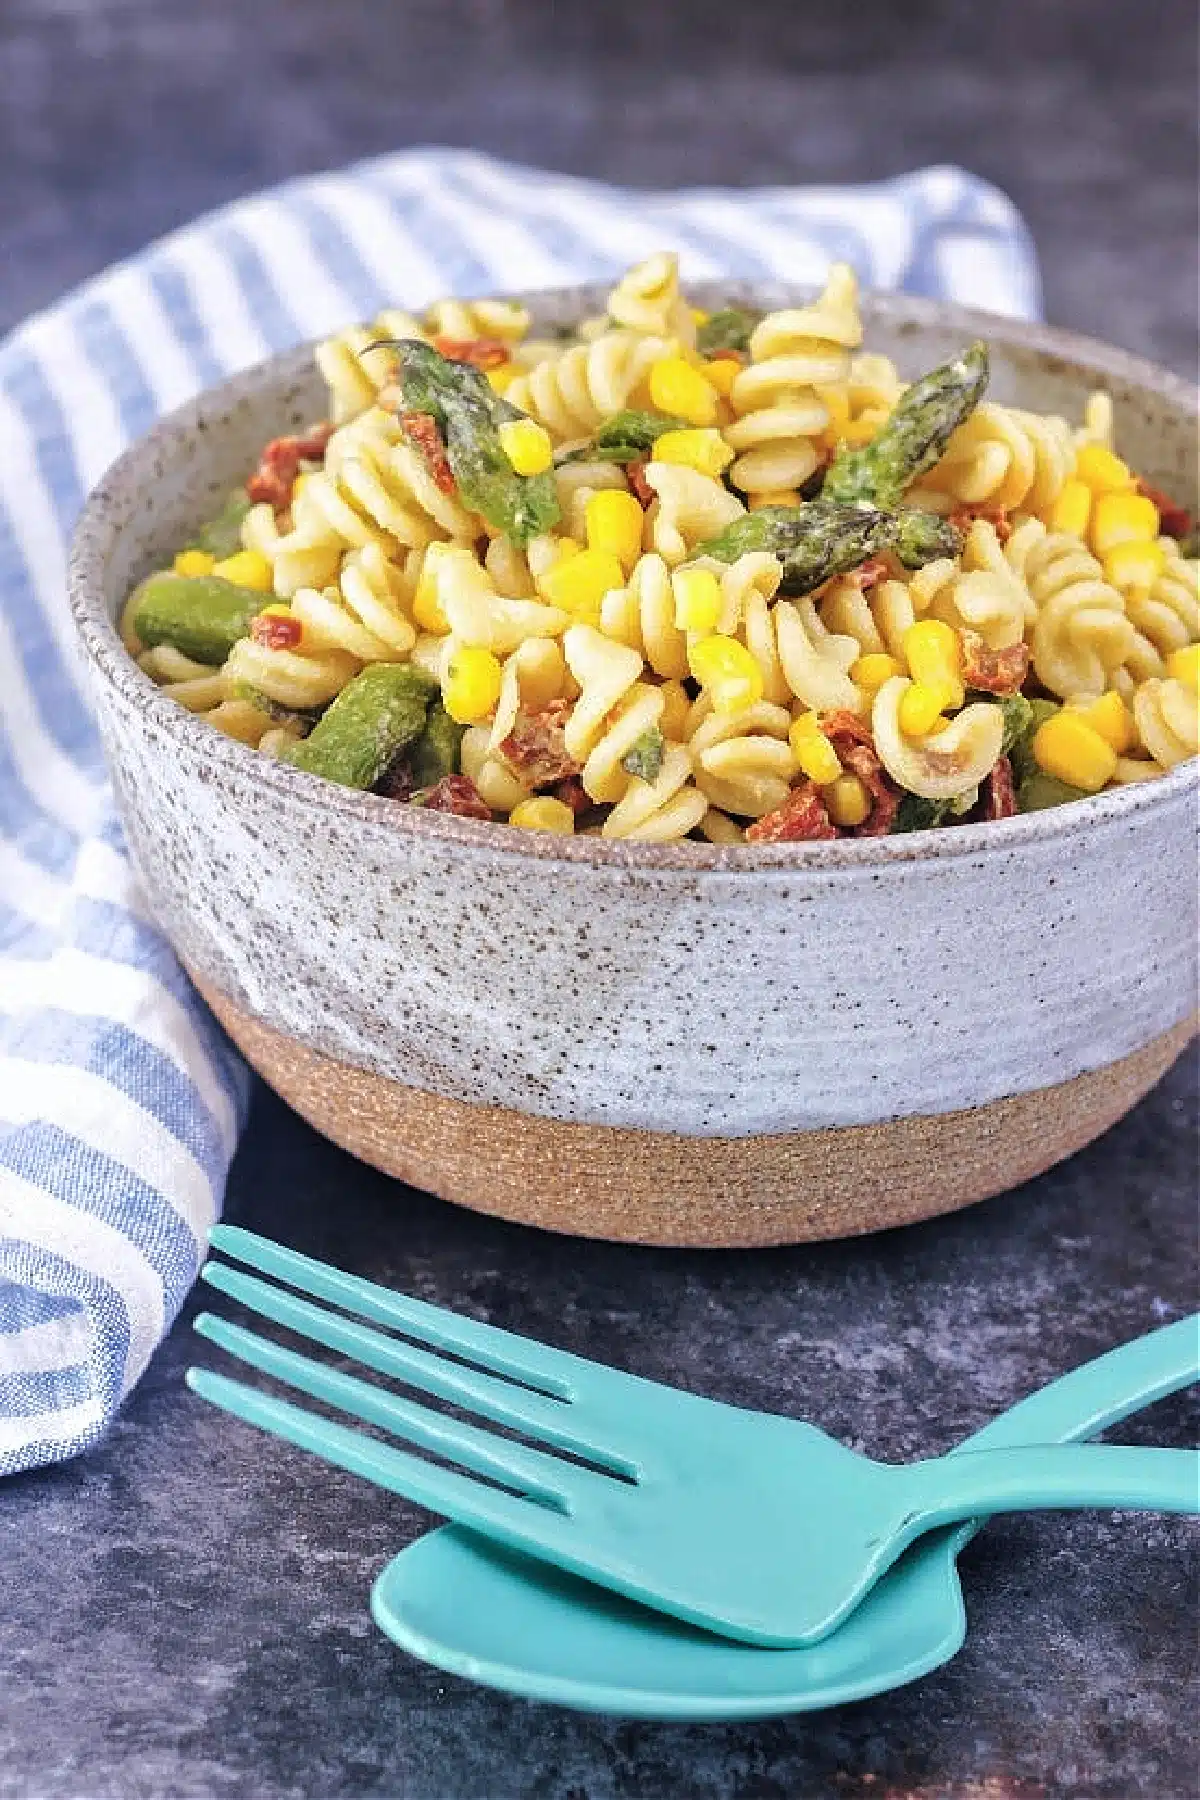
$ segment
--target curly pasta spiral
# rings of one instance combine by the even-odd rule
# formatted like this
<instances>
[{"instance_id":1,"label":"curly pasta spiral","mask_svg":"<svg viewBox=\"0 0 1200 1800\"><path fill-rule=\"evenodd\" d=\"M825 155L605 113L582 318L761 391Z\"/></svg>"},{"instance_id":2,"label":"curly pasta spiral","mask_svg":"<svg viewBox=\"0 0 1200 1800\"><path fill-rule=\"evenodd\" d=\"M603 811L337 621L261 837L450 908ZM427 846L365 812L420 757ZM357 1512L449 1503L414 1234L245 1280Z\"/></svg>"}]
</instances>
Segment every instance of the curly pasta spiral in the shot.
<instances>
[{"instance_id":1,"label":"curly pasta spiral","mask_svg":"<svg viewBox=\"0 0 1200 1800\"><path fill-rule=\"evenodd\" d=\"M318 647L290 649L272 648L246 636L235 644L224 666L224 673L231 684L244 682L279 705L299 712L327 705L362 667L358 658L343 649Z\"/></svg>"},{"instance_id":2,"label":"curly pasta spiral","mask_svg":"<svg viewBox=\"0 0 1200 1800\"><path fill-rule=\"evenodd\" d=\"M517 377L506 390L506 399L563 441L589 437L604 420L623 410L652 363L668 348L662 341L624 330L607 331L590 343L581 343L556 352Z\"/></svg>"},{"instance_id":3,"label":"curly pasta spiral","mask_svg":"<svg viewBox=\"0 0 1200 1800\"><path fill-rule=\"evenodd\" d=\"M590 626L578 624L567 629L563 642L568 667L580 689L579 696L565 727L564 742L567 754L578 763L584 764L606 729L608 717L642 675L643 659L639 652L625 645L615 643Z\"/></svg>"},{"instance_id":4,"label":"curly pasta spiral","mask_svg":"<svg viewBox=\"0 0 1200 1800\"><path fill-rule=\"evenodd\" d=\"M787 707L763 701L732 714L717 713L707 701L698 704L689 720L688 748L698 789L721 811L756 819L784 804L795 772L795 758L787 740L792 717Z\"/></svg>"},{"instance_id":5,"label":"curly pasta spiral","mask_svg":"<svg viewBox=\"0 0 1200 1800\"><path fill-rule=\"evenodd\" d=\"M1008 510L1019 508L1039 516L1049 511L1075 467L1076 451L1072 430L1065 420L984 401L953 434L943 457L919 484L965 505L985 505Z\"/></svg>"},{"instance_id":6,"label":"curly pasta spiral","mask_svg":"<svg viewBox=\"0 0 1200 1800\"><path fill-rule=\"evenodd\" d=\"M867 591L856 581L839 578L829 585L820 601L819 614L829 632L854 638L861 654L886 653L903 661L903 634L924 611L928 602L919 600L913 583L886 579ZM953 574L953 564L927 566L944 567Z\"/></svg>"},{"instance_id":7,"label":"curly pasta spiral","mask_svg":"<svg viewBox=\"0 0 1200 1800\"><path fill-rule=\"evenodd\" d=\"M619 327L660 339L676 338L689 349L695 342L696 328L691 309L680 295L678 276L678 257L672 253L658 253L631 267L608 295L607 310L609 318Z\"/></svg>"},{"instance_id":8,"label":"curly pasta spiral","mask_svg":"<svg viewBox=\"0 0 1200 1800\"><path fill-rule=\"evenodd\" d=\"M1135 633L1119 591L1103 579L1102 567L1080 540L1064 533L1048 533L1039 522L1031 520L1006 545L1006 559L1024 581L1037 612L1030 639L1034 672L1047 690L1063 698L1102 694L1134 647Z\"/></svg>"},{"instance_id":9,"label":"curly pasta spiral","mask_svg":"<svg viewBox=\"0 0 1200 1800\"><path fill-rule=\"evenodd\" d=\"M600 624L604 635L639 652L655 673L666 679L682 680L689 675L686 634L675 625L675 600L668 568L661 556L652 551L640 557L623 589L610 590L601 601Z\"/></svg>"},{"instance_id":10,"label":"curly pasta spiral","mask_svg":"<svg viewBox=\"0 0 1200 1800\"><path fill-rule=\"evenodd\" d=\"M1001 707L981 701L964 707L947 726L930 737L910 740L900 728L900 705L912 682L899 675L883 684L875 698L871 721L876 750L887 772L902 787L927 799L953 799L977 787L999 759L1003 742L1004 716Z\"/></svg>"},{"instance_id":11,"label":"curly pasta spiral","mask_svg":"<svg viewBox=\"0 0 1200 1800\"><path fill-rule=\"evenodd\" d=\"M726 442L739 453L728 473L733 485L752 495L793 490L805 482L819 463L816 442L830 421L829 409L816 390L822 386L844 387L850 368L850 352L863 341L858 311L856 278L848 264L833 264L823 294L809 306L770 313L758 324L750 340L750 363L736 375L729 396L736 418L725 429Z\"/></svg>"},{"instance_id":12,"label":"curly pasta spiral","mask_svg":"<svg viewBox=\"0 0 1200 1800\"><path fill-rule=\"evenodd\" d=\"M914 573L908 585L919 608L959 630L969 629L981 635L990 649L1003 649L1020 643L1037 610L1023 580L1007 557L990 522L978 519L972 524L964 547L961 570L947 559L941 559ZM1028 522L1040 531L1035 521Z\"/></svg>"},{"instance_id":13,"label":"curly pasta spiral","mask_svg":"<svg viewBox=\"0 0 1200 1800\"><path fill-rule=\"evenodd\" d=\"M764 697L769 701L786 704L793 696L811 710L860 710L861 693L848 672L861 653L857 638L829 631L811 599L778 602L770 609L761 594L751 593L747 599L743 633L745 644L761 670Z\"/></svg>"},{"instance_id":14,"label":"curly pasta spiral","mask_svg":"<svg viewBox=\"0 0 1200 1800\"><path fill-rule=\"evenodd\" d=\"M680 745L668 744L659 773L653 782L648 783L636 777L631 778L624 796L613 808L601 829L605 838L653 842L675 841L685 837L701 823L708 810L708 801L691 780L692 768L688 751Z\"/></svg>"},{"instance_id":15,"label":"curly pasta spiral","mask_svg":"<svg viewBox=\"0 0 1200 1800\"><path fill-rule=\"evenodd\" d=\"M461 545L443 545L437 553L433 574L437 603L456 642L485 648L501 656L511 653L528 638L561 636L569 624L569 616L563 610L532 600L498 594L486 569L479 563L473 551Z\"/></svg>"},{"instance_id":16,"label":"curly pasta spiral","mask_svg":"<svg viewBox=\"0 0 1200 1800\"><path fill-rule=\"evenodd\" d=\"M1125 594L1126 613L1135 631L1134 643L1117 685L1125 688L1129 680L1136 681L1165 675L1166 659L1176 650L1200 640L1200 565L1182 557L1172 539L1160 540L1165 554L1164 566L1149 588L1131 587Z\"/></svg>"},{"instance_id":17,"label":"curly pasta spiral","mask_svg":"<svg viewBox=\"0 0 1200 1800\"><path fill-rule=\"evenodd\" d=\"M1169 770L1184 760L1200 753L1200 698L1181 680L1153 678L1142 683L1133 694L1132 705L1135 726L1140 743L1161 770Z\"/></svg>"},{"instance_id":18,"label":"curly pasta spiral","mask_svg":"<svg viewBox=\"0 0 1200 1800\"><path fill-rule=\"evenodd\" d=\"M672 567L680 563L703 541L718 534L746 511L744 505L716 479L686 466L650 460L643 471L645 481L658 498L649 511L647 528L651 547Z\"/></svg>"},{"instance_id":19,"label":"curly pasta spiral","mask_svg":"<svg viewBox=\"0 0 1200 1800\"><path fill-rule=\"evenodd\" d=\"M416 630L401 608L407 592L400 571L388 562L376 544L346 556L337 585L322 590L301 589L292 597L291 614L302 623L304 647L319 650L339 649L347 651L362 663L405 660L416 642Z\"/></svg>"},{"instance_id":20,"label":"curly pasta spiral","mask_svg":"<svg viewBox=\"0 0 1200 1800\"><path fill-rule=\"evenodd\" d=\"M384 310L371 324L354 325L316 345L315 359L330 392L332 420L336 424L345 423L373 404L379 391L394 380L399 368L395 352L379 346L388 340L406 338L425 339L426 333L413 315L398 309Z\"/></svg>"},{"instance_id":21,"label":"curly pasta spiral","mask_svg":"<svg viewBox=\"0 0 1200 1800\"><path fill-rule=\"evenodd\" d=\"M529 311L518 302L500 299L473 299L442 298L432 303L425 314L425 329L428 335L463 341L484 337L512 346L521 341L527 334L531 321ZM392 336L405 335L393 331Z\"/></svg>"}]
</instances>

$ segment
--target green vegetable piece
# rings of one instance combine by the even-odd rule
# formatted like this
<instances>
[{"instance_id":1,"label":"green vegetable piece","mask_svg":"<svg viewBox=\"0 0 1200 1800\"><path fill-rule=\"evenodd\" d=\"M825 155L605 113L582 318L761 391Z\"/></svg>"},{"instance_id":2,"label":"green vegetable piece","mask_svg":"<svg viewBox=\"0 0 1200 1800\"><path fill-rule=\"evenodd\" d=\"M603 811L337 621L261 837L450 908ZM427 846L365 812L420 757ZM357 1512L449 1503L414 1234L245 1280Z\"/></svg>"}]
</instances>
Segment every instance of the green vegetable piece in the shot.
<instances>
[{"instance_id":1,"label":"green vegetable piece","mask_svg":"<svg viewBox=\"0 0 1200 1800\"><path fill-rule=\"evenodd\" d=\"M797 507L765 507L734 520L724 532L696 547L695 557L708 556L729 564L750 551L767 551L779 556L783 567L780 594L796 596L810 592L832 576L853 568L886 546L891 522L886 514L861 504L833 504L823 498Z\"/></svg>"},{"instance_id":2,"label":"green vegetable piece","mask_svg":"<svg viewBox=\"0 0 1200 1800\"><path fill-rule=\"evenodd\" d=\"M653 782L661 771L664 755L665 739L659 726L652 726L640 735L622 759L622 767L632 775L648 782Z\"/></svg>"},{"instance_id":3,"label":"green vegetable piece","mask_svg":"<svg viewBox=\"0 0 1200 1800\"><path fill-rule=\"evenodd\" d=\"M581 461L609 461L624 464L649 456L657 439L668 431L683 428L686 421L657 411L628 409L614 415L603 424L592 442L562 458L562 462Z\"/></svg>"},{"instance_id":4,"label":"green vegetable piece","mask_svg":"<svg viewBox=\"0 0 1200 1800\"><path fill-rule=\"evenodd\" d=\"M886 540L886 547L892 550L905 569L916 570L933 560L958 557L963 547L963 535L948 519L914 508L903 508L892 517Z\"/></svg>"},{"instance_id":5,"label":"green vegetable piece","mask_svg":"<svg viewBox=\"0 0 1200 1800\"><path fill-rule=\"evenodd\" d=\"M697 349L703 356L711 356L718 350L734 350L741 353L747 353L751 335L762 317L762 312L736 306L715 311L699 328L697 335Z\"/></svg>"},{"instance_id":6,"label":"green vegetable piece","mask_svg":"<svg viewBox=\"0 0 1200 1800\"><path fill-rule=\"evenodd\" d=\"M461 743L467 727L454 722L439 699L432 705L424 728L413 744L409 753L414 789L434 788L444 777L459 772Z\"/></svg>"},{"instance_id":7,"label":"green vegetable piece","mask_svg":"<svg viewBox=\"0 0 1200 1800\"><path fill-rule=\"evenodd\" d=\"M242 548L241 527L252 503L245 489L240 487L230 495L220 513L201 527L185 547L206 552L220 560L234 554Z\"/></svg>"},{"instance_id":8,"label":"green vegetable piece","mask_svg":"<svg viewBox=\"0 0 1200 1800\"><path fill-rule=\"evenodd\" d=\"M973 788L963 794L946 799L932 800L906 791L900 800L891 828L892 834L935 828L947 825L971 810L978 800L978 789Z\"/></svg>"},{"instance_id":9,"label":"green vegetable piece","mask_svg":"<svg viewBox=\"0 0 1200 1800\"><path fill-rule=\"evenodd\" d=\"M1021 812L1037 811L1087 797L1085 792L1036 768L1019 786L1017 795L1018 805Z\"/></svg>"},{"instance_id":10,"label":"green vegetable piece","mask_svg":"<svg viewBox=\"0 0 1200 1800\"><path fill-rule=\"evenodd\" d=\"M1044 698L1026 700L1021 696L1013 696L1001 703L1006 709L1006 729L1002 747L1009 756L1013 771L1014 782L1019 789L1026 780L1041 773L1032 753L1032 742L1040 726L1060 709L1058 703ZM1022 702L1028 713L1023 726L1010 732L1009 719L1016 720L1016 702Z\"/></svg>"},{"instance_id":11,"label":"green vegetable piece","mask_svg":"<svg viewBox=\"0 0 1200 1800\"><path fill-rule=\"evenodd\" d=\"M1033 715L1033 706L1025 696L1019 693L1000 697L998 703L1004 716L1004 728L1001 746L1001 754L1008 754L1029 734Z\"/></svg>"},{"instance_id":12,"label":"green vegetable piece","mask_svg":"<svg viewBox=\"0 0 1200 1800\"><path fill-rule=\"evenodd\" d=\"M378 663L367 667L341 690L307 738L284 751L284 759L302 769L348 787L365 790L373 786L396 755L423 731L436 683L420 669L410 664Z\"/></svg>"},{"instance_id":13,"label":"green vegetable piece","mask_svg":"<svg viewBox=\"0 0 1200 1800\"><path fill-rule=\"evenodd\" d=\"M986 345L977 341L961 356L937 368L913 383L903 394L875 437L862 448L842 450L830 467L821 492L824 499L842 501L861 501L895 509L908 485L939 460L952 433L972 413L988 385L989 361Z\"/></svg>"},{"instance_id":14,"label":"green vegetable piece","mask_svg":"<svg viewBox=\"0 0 1200 1800\"><path fill-rule=\"evenodd\" d=\"M515 472L500 442L499 425L527 416L497 396L483 373L469 364L446 359L430 346L415 340L397 340L390 346L399 352L400 378L406 409L432 415L445 439L447 456L462 502L521 547L559 522L560 509L552 473L523 477Z\"/></svg>"},{"instance_id":15,"label":"green vegetable piece","mask_svg":"<svg viewBox=\"0 0 1200 1800\"><path fill-rule=\"evenodd\" d=\"M237 641L248 634L251 619L260 612L270 596L214 576L187 577L164 571L149 576L134 593L130 617L136 634L147 647L168 643L200 663L221 665Z\"/></svg>"}]
</instances>

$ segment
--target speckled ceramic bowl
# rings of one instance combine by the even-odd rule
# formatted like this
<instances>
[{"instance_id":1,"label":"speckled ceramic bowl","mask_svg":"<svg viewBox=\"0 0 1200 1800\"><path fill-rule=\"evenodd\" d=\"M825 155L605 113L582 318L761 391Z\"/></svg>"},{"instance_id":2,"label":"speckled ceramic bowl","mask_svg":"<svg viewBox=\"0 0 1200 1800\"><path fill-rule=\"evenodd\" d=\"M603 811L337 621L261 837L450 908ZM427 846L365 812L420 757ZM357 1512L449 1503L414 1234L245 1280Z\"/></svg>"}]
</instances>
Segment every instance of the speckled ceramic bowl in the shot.
<instances>
[{"instance_id":1,"label":"speckled ceramic bowl","mask_svg":"<svg viewBox=\"0 0 1200 1800\"><path fill-rule=\"evenodd\" d=\"M224 738L164 697L124 653L112 623L131 585L164 560L251 467L263 440L321 415L324 397L308 353L301 349L250 371L179 410L117 462L92 496L79 528L69 580L121 813L153 909L205 996L253 1065L315 1127L368 1161L416 1185L482 1210L572 1233L669 1244L757 1245L856 1233L936 1214L1015 1186L1084 1145L1120 1117L1172 1063L1194 1027L1196 927L1196 764L1152 783L1008 822L891 839L732 849L565 840L403 807L321 782ZM996 396L1075 417L1092 386L1114 392L1122 448L1150 479L1182 495L1194 490L1195 396L1170 374L1089 341L910 298L872 297L864 306L869 341L913 374L981 334L991 342ZM558 323L598 310L599 289L534 296L540 321ZM710 284L702 303L793 304L795 292Z\"/></svg>"}]
</instances>

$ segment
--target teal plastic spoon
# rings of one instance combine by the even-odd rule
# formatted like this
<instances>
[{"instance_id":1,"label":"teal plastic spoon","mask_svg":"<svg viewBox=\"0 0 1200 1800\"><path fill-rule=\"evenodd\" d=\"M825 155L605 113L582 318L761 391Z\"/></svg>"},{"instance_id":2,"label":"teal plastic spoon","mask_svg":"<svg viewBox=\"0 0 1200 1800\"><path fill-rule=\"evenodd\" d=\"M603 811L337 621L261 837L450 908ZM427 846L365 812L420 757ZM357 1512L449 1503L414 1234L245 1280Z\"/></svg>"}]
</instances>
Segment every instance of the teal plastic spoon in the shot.
<instances>
[{"instance_id":1,"label":"teal plastic spoon","mask_svg":"<svg viewBox=\"0 0 1200 1800\"><path fill-rule=\"evenodd\" d=\"M748 1719L826 1708L884 1692L914 1681L952 1659L966 1638L966 1616L956 1562L959 1552L985 1521L974 1521L924 1538L907 1552L831 1637L804 1649L765 1650L717 1638L457 1527L437 1529L394 1558L375 1582L371 1604L376 1623L405 1651L447 1671L516 1695L585 1710L664 1720ZM962 1452L1083 1440L1200 1378L1200 1316L1162 1328L1084 1365L1021 1402L958 1447Z\"/></svg>"}]
</instances>

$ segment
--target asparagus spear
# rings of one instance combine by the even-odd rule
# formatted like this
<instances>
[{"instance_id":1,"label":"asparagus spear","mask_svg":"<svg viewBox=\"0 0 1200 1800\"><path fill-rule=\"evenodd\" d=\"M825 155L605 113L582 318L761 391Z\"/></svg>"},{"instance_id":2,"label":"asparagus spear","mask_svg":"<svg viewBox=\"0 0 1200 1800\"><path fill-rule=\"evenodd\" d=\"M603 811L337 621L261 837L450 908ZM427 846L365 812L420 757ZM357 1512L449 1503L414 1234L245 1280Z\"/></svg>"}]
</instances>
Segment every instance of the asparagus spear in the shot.
<instances>
[{"instance_id":1,"label":"asparagus spear","mask_svg":"<svg viewBox=\"0 0 1200 1800\"><path fill-rule=\"evenodd\" d=\"M434 348L417 340L396 340L388 346L399 351L400 381L406 409L432 416L445 440L447 456L462 502L521 547L559 521L560 510L552 475L520 476L515 472L500 442L499 425L526 417L496 394L483 373L469 364L444 358Z\"/></svg>"},{"instance_id":2,"label":"asparagus spear","mask_svg":"<svg viewBox=\"0 0 1200 1800\"><path fill-rule=\"evenodd\" d=\"M948 519L914 508L903 508L891 516L883 547L891 550L906 569L915 570L932 561L959 556L963 546L962 534Z\"/></svg>"},{"instance_id":3,"label":"asparagus spear","mask_svg":"<svg viewBox=\"0 0 1200 1800\"><path fill-rule=\"evenodd\" d=\"M784 570L779 592L798 596L809 592L834 575L853 568L885 546L891 522L887 514L867 505L831 503L823 498L797 507L767 506L736 519L721 534L700 544L693 554L731 563L745 553L768 551L780 557Z\"/></svg>"},{"instance_id":4,"label":"asparagus spear","mask_svg":"<svg viewBox=\"0 0 1200 1800\"><path fill-rule=\"evenodd\" d=\"M600 427L594 439L585 447L569 452L560 458L561 462L588 461L610 461L623 464L649 456L657 439L665 433L683 427L685 420L655 411L627 409L614 415Z\"/></svg>"},{"instance_id":5,"label":"asparagus spear","mask_svg":"<svg viewBox=\"0 0 1200 1800\"><path fill-rule=\"evenodd\" d=\"M147 577L131 598L129 618L138 638L147 646L168 643L200 663L221 665L237 641L248 634L250 622L270 596L214 576L187 577L164 571Z\"/></svg>"},{"instance_id":6,"label":"asparagus spear","mask_svg":"<svg viewBox=\"0 0 1200 1800\"><path fill-rule=\"evenodd\" d=\"M424 729L412 745L410 756L414 790L433 787L445 777L459 772L460 749L465 727L452 719L439 699L430 709Z\"/></svg>"},{"instance_id":7,"label":"asparagus spear","mask_svg":"<svg viewBox=\"0 0 1200 1800\"><path fill-rule=\"evenodd\" d=\"M431 699L437 690L432 678L412 664L377 663L366 668L342 689L308 737L285 750L284 758L298 767L345 786L370 789L400 750L419 736L425 726Z\"/></svg>"},{"instance_id":8,"label":"asparagus spear","mask_svg":"<svg viewBox=\"0 0 1200 1800\"><path fill-rule=\"evenodd\" d=\"M905 390L890 415L871 442L861 448L843 450L828 469L822 489L822 498L840 502L858 501L895 509L907 487L940 458L953 431L973 412L988 384L989 364L986 344L978 341L959 357L929 372Z\"/></svg>"}]
</instances>

